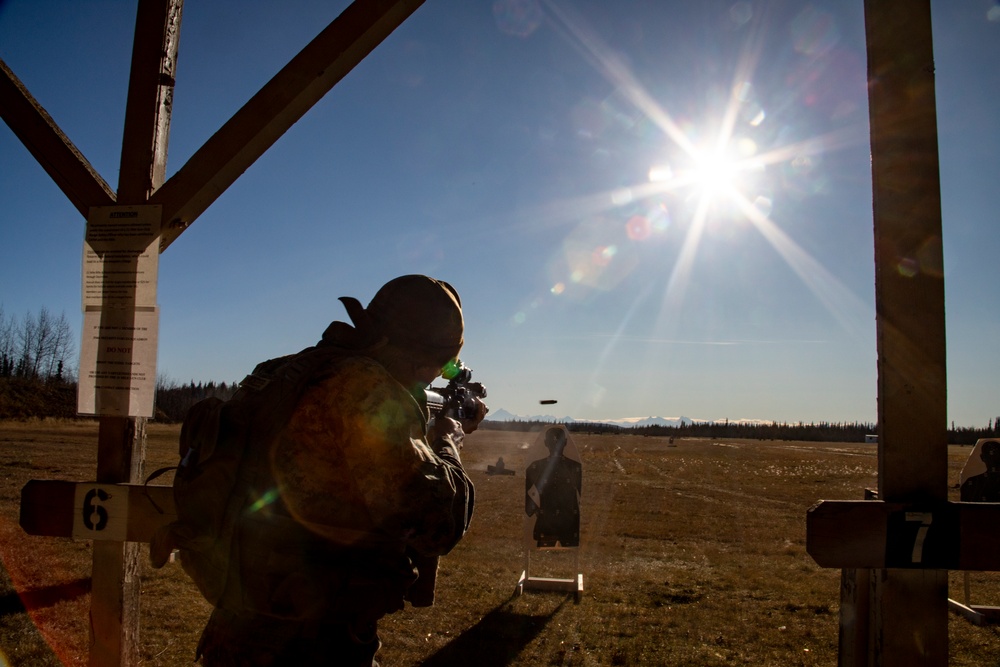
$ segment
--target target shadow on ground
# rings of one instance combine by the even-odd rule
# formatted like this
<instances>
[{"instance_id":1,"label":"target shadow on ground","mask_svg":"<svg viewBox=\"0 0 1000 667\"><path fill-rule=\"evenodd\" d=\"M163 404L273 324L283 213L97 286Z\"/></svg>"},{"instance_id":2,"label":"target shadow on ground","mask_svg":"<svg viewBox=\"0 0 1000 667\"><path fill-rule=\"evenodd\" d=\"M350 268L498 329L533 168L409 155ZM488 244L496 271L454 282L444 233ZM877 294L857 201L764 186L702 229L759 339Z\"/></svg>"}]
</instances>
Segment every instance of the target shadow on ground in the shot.
<instances>
[{"instance_id":1,"label":"target shadow on ground","mask_svg":"<svg viewBox=\"0 0 1000 667\"><path fill-rule=\"evenodd\" d=\"M484 616L480 621L422 663L423 667L448 667L461 664L474 664L480 667L498 667L511 664L525 647L540 633L567 601L564 600L548 614L527 614L514 611L514 599L505 602Z\"/></svg>"}]
</instances>

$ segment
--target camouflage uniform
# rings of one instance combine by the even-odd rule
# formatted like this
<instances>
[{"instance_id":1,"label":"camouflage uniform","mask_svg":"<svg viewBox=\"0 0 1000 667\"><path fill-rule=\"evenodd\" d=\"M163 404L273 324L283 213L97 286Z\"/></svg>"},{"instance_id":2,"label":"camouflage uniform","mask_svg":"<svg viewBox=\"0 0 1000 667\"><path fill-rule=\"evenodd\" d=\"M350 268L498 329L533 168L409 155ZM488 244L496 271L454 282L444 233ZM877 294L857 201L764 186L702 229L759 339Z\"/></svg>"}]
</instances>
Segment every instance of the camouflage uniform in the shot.
<instances>
[{"instance_id":1,"label":"camouflage uniform","mask_svg":"<svg viewBox=\"0 0 1000 667\"><path fill-rule=\"evenodd\" d=\"M286 429L279 435L270 456L283 511L308 528L336 553L360 555L354 560L321 559L328 571L321 581L306 581L305 585L321 589L334 579L365 592L351 599L351 610L334 601L318 618L301 621L284 621L241 610L215 610L198 646L204 665L371 665L380 644L375 624L380 616L402 608L404 598L419 569L419 601L411 594L406 598L419 605L431 604L437 556L449 552L467 531L473 508L473 487L459 459L460 437L451 435L429 444L425 438L426 418L420 390L413 395L376 362L365 356L346 356L336 361L327 376L305 391ZM367 571L359 576L348 563L363 563Z\"/></svg>"}]
</instances>

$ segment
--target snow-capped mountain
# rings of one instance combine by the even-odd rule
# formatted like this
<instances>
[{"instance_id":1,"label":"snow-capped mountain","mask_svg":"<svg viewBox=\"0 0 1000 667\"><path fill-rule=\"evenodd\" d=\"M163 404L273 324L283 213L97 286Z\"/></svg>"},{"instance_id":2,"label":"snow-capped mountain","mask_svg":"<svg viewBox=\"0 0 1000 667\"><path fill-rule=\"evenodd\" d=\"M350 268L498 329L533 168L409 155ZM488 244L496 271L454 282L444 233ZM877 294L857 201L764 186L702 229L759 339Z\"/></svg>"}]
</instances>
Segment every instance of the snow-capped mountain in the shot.
<instances>
[{"instance_id":1,"label":"snow-capped mountain","mask_svg":"<svg viewBox=\"0 0 1000 667\"><path fill-rule=\"evenodd\" d=\"M536 415L526 416L513 414L502 408L490 412L485 419L496 421L531 421L557 423L601 423L617 425L628 428L654 425L661 426L677 426L691 424L697 421L708 421L706 420L694 420L684 416L673 418L655 416L630 418L594 420L582 419L577 419L569 416L557 417L550 415Z\"/></svg>"}]
</instances>

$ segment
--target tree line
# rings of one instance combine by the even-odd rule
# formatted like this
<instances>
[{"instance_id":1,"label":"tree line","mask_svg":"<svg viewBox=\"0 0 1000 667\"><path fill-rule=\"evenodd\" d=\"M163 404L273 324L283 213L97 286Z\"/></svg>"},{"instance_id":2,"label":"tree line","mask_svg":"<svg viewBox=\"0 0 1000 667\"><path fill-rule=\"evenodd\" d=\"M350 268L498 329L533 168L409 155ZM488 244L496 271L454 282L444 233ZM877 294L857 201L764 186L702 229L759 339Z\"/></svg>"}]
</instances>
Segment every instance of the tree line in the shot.
<instances>
[{"instance_id":1,"label":"tree line","mask_svg":"<svg viewBox=\"0 0 1000 667\"><path fill-rule=\"evenodd\" d=\"M54 316L44 306L36 316L29 312L20 318L8 316L0 304L0 419L23 419L33 417L76 417L76 369L71 363L75 350L71 328L65 314ZM572 422L565 424L570 431L597 434L625 434L642 436L730 438L841 442L864 442L866 435L877 433L877 424L861 422L819 423L738 422L720 421L674 425L652 425L627 427L599 422ZM168 423L181 422L190 406L202 399L213 396L228 400L237 389L238 383L215 382L179 384L160 374L156 383L156 420ZM1000 437L1000 415L983 427L950 427L947 440L953 444L973 444L980 438ZM538 430L548 423L529 420L514 420L505 422L485 421L483 429L525 431Z\"/></svg>"},{"instance_id":2,"label":"tree line","mask_svg":"<svg viewBox=\"0 0 1000 667\"><path fill-rule=\"evenodd\" d=\"M20 318L8 315L0 304L0 419L22 419L39 416L70 418L76 417L76 395L75 372L71 363L74 356L74 345L70 326L64 314L57 317L44 308L36 315L29 312Z\"/></svg>"},{"instance_id":3,"label":"tree line","mask_svg":"<svg viewBox=\"0 0 1000 667\"><path fill-rule=\"evenodd\" d=\"M71 380L73 376L71 363L75 350L71 328L64 313L56 317L43 307L36 316L29 312L20 318L8 316L0 304L0 377L45 380Z\"/></svg>"},{"instance_id":4,"label":"tree line","mask_svg":"<svg viewBox=\"0 0 1000 667\"><path fill-rule=\"evenodd\" d=\"M623 426L598 422L569 422L564 424L570 432L604 435L633 435L637 436L679 438L687 437L826 442L865 442L867 435L877 434L878 424L862 422L831 423L731 422L725 420L718 422L698 422L673 426L665 425ZM986 427L967 427L955 428L954 423L948 431L948 443L953 444L974 444L980 438L1000 438L1000 417L990 420ZM512 420L508 421L484 421L481 427L485 429L511 431L538 431L550 423L534 420Z\"/></svg>"},{"instance_id":5,"label":"tree line","mask_svg":"<svg viewBox=\"0 0 1000 667\"><path fill-rule=\"evenodd\" d=\"M200 400L211 397L217 397L223 400L229 400L238 388L238 383L234 382L230 384L210 382L206 383L196 383L192 381L186 384L179 384L160 374L157 378L155 401L156 420L168 423L182 422L189 408Z\"/></svg>"},{"instance_id":6,"label":"tree line","mask_svg":"<svg viewBox=\"0 0 1000 667\"><path fill-rule=\"evenodd\" d=\"M629 427L599 422L571 422L564 424L570 432L600 435L628 435L650 437L682 438L686 437L829 442L864 442L866 435L877 433L878 425L865 422L759 423L721 421L717 422L699 422L674 426L660 425L633 426ZM51 376L47 379L12 377L0 377L0 419L19 419L46 417L72 418L76 417L76 382ZM180 423L193 403L212 396L227 400L235 393L239 383L191 382L179 384L161 375L157 378L154 421L166 423ZM948 430L948 443L973 445L980 438L1000 438L1000 416L983 427L953 427ZM482 422L481 429L524 432L540 430L551 423L534 420L487 421Z\"/></svg>"}]
</instances>

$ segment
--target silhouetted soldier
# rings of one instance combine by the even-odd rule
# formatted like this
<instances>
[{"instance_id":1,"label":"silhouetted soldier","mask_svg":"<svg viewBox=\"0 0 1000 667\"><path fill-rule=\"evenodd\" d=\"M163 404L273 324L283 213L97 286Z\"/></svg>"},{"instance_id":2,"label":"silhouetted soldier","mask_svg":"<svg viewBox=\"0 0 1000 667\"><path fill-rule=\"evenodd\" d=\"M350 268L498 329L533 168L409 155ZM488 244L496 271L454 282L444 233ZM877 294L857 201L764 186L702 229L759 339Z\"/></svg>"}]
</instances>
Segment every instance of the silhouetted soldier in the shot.
<instances>
[{"instance_id":1,"label":"silhouetted soldier","mask_svg":"<svg viewBox=\"0 0 1000 667\"><path fill-rule=\"evenodd\" d=\"M464 322L458 293L446 282L411 274L384 284L366 308L352 297L341 298L354 325L333 321L318 344L341 351L318 378L303 391L290 418L262 458L278 492L267 510L254 511L254 530L277 548L240 554L239 566L258 565L251 573L254 584L272 585L261 608L241 603L216 605L197 648L205 667L373 667L381 642L376 627L383 615L403 609L405 599L415 606L432 605L438 556L449 552L466 533L473 510L474 489L458 455L465 434L476 430L487 409L477 398L477 415L459 421L440 415L429 428L425 388L458 354L464 342Z\"/></svg>"}]
</instances>

